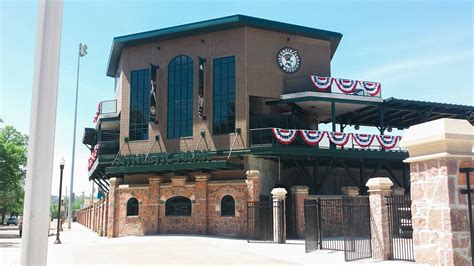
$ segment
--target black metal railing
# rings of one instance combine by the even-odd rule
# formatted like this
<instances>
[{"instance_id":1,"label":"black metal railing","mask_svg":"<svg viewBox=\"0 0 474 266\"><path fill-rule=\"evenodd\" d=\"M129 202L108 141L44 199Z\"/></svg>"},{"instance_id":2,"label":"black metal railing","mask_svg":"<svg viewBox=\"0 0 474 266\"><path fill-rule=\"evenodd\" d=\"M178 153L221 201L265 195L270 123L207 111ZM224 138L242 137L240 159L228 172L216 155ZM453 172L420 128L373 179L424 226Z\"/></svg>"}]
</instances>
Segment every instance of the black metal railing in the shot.
<instances>
[{"instance_id":1,"label":"black metal railing","mask_svg":"<svg viewBox=\"0 0 474 266\"><path fill-rule=\"evenodd\" d=\"M247 232L248 242L257 243L275 243L274 232L274 214L278 212L278 213L282 214L278 216L280 220L278 221L279 229L278 231L281 235L277 238L282 240L285 228L284 209L283 201L254 202L249 201L247 204Z\"/></svg>"},{"instance_id":2,"label":"black metal railing","mask_svg":"<svg viewBox=\"0 0 474 266\"><path fill-rule=\"evenodd\" d=\"M306 253L308 253L317 250L321 242L320 241L319 230L320 232L319 209L319 201L315 199L305 199L304 204L304 217L305 221L304 225L305 247Z\"/></svg>"},{"instance_id":3,"label":"black metal railing","mask_svg":"<svg viewBox=\"0 0 474 266\"><path fill-rule=\"evenodd\" d=\"M269 128L273 127L282 128L305 128L304 124L299 118L294 115L288 114L256 114L250 113L250 128Z\"/></svg>"},{"instance_id":4,"label":"black metal railing","mask_svg":"<svg viewBox=\"0 0 474 266\"><path fill-rule=\"evenodd\" d=\"M466 189L461 189L461 194L466 194L467 196L468 210L469 218L470 238L470 242L471 254L473 254L474 252L474 223L473 219L472 200L472 192L470 174L474 172L474 167L464 167L459 169L460 173L462 173L466 175Z\"/></svg>"},{"instance_id":5,"label":"black metal railing","mask_svg":"<svg viewBox=\"0 0 474 266\"><path fill-rule=\"evenodd\" d=\"M370 206L368 196L358 196L354 197L342 196L343 197L329 198L306 199L304 204L305 220L305 241L306 253L311 252L317 249L327 249L344 251L346 261L351 261L372 257L370 217Z\"/></svg>"},{"instance_id":6,"label":"black metal railing","mask_svg":"<svg viewBox=\"0 0 474 266\"><path fill-rule=\"evenodd\" d=\"M347 144L342 148L338 146L334 147L333 145L331 148L331 144L327 138L323 139L318 145L312 146L305 143L298 133L293 143L289 144L285 144L285 146L301 146L318 148L323 149L347 149L370 150L384 150L382 146L378 143L376 138L369 147L360 147L351 137ZM250 143L251 147L263 147L275 145L283 145L278 142L274 136L271 128L257 128L253 129L250 129ZM387 151L406 151L398 145L394 148Z\"/></svg>"},{"instance_id":7,"label":"black metal railing","mask_svg":"<svg viewBox=\"0 0 474 266\"><path fill-rule=\"evenodd\" d=\"M370 216L370 205L368 196L360 196L356 197L343 197L342 200L344 223L344 245L345 261L352 261L371 257L372 255L371 239Z\"/></svg>"},{"instance_id":8,"label":"black metal railing","mask_svg":"<svg viewBox=\"0 0 474 266\"><path fill-rule=\"evenodd\" d=\"M409 196L388 196L386 199L386 204L388 208L389 229L390 249L390 259L399 260L414 261L413 240L412 213L411 215L411 200Z\"/></svg>"},{"instance_id":9,"label":"black metal railing","mask_svg":"<svg viewBox=\"0 0 474 266\"><path fill-rule=\"evenodd\" d=\"M111 141L101 141L100 144L99 151L99 155L104 155L117 154L119 151L119 142L118 140L115 140Z\"/></svg>"}]
</instances>

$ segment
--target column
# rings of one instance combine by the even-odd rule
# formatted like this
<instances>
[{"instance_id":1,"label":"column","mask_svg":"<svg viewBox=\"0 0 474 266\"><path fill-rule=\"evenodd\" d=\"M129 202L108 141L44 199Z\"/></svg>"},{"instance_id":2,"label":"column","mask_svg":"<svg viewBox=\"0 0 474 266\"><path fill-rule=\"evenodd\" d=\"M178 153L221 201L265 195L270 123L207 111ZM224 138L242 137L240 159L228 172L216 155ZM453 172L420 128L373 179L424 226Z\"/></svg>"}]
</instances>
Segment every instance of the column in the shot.
<instances>
[{"instance_id":1,"label":"column","mask_svg":"<svg viewBox=\"0 0 474 266\"><path fill-rule=\"evenodd\" d=\"M200 173L195 175L196 185L196 193L197 211L197 215L195 219L195 223L196 229L199 234L207 234L207 184L210 177L210 173Z\"/></svg>"},{"instance_id":2,"label":"column","mask_svg":"<svg viewBox=\"0 0 474 266\"><path fill-rule=\"evenodd\" d=\"M120 202L119 202L117 190L119 185L123 182L122 178L113 177L109 179L110 186L109 195L109 209L107 231L107 237L112 237L116 236L116 232L113 230L116 228L115 223L119 221L116 218L117 214L118 216L119 206Z\"/></svg>"},{"instance_id":3,"label":"column","mask_svg":"<svg viewBox=\"0 0 474 266\"><path fill-rule=\"evenodd\" d=\"M259 201L260 197L260 172L257 170L247 170L246 173L247 180L246 181L249 198L247 199L250 201Z\"/></svg>"},{"instance_id":4,"label":"column","mask_svg":"<svg viewBox=\"0 0 474 266\"><path fill-rule=\"evenodd\" d=\"M149 182L150 186L149 191L149 197L148 203L150 212L149 216L150 220L149 222L150 226L149 225L147 234L148 233L154 234L159 232L158 223L159 225L159 207L160 189L160 185L163 178L160 176L155 176L157 177L153 177L149 178Z\"/></svg>"},{"instance_id":5,"label":"column","mask_svg":"<svg viewBox=\"0 0 474 266\"><path fill-rule=\"evenodd\" d=\"M297 238L300 239L304 238L304 227L305 223L304 216L304 200L308 197L309 191L309 190L308 186L293 186L291 189L292 194L294 198L293 206L294 206L294 214L295 219L294 223L296 235Z\"/></svg>"},{"instance_id":6,"label":"column","mask_svg":"<svg viewBox=\"0 0 474 266\"><path fill-rule=\"evenodd\" d=\"M104 208L105 206L104 219L104 232L103 236L107 236L108 222L108 218L109 202L109 194L108 194L105 199L105 204Z\"/></svg>"},{"instance_id":7,"label":"column","mask_svg":"<svg viewBox=\"0 0 474 266\"><path fill-rule=\"evenodd\" d=\"M271 191L273 202L273 235L275 243L286 243L286 237L285 214L285 200L287 192L284 188L275 188Z\"/></svg>"},{"instance_id":8,"label":"column","mask_svg":"<svg viewBox=\"0 0 474 266\"><path fill-rule=\"evenodd\" d=\"M434 265L472 265L472 255L470 251L469 217L467 203L467 195L461 194L459 189L466 188L465 181L459 174L459 167L464 164L473 164L473 157L472 149L474 142L474 129L468 121L455 119L440 119L410 127L405 134L400 143L401 147L408 149L409 158L404 161L410 164L410 174L414 252L416 262Z\"/></svg>"},{"instance_id":9,"label":"column","mask_svg":"<svg viewBox=\"0 0 474 266\"><path fill-rule=\"evenodd\" d=\"M391 195L391 187L394 183L387 177L370 178L366 184L369 189L370 212L372 217L371 216L372 256L373 258L383 260L388 260L390 253L389 225L388 210L386 203L385 197Z\"/></svg>"},{"instance_id":10,"label":"column","mask_svg":"<svg viewBox=\"0 0 474 266\"><path fill-rule=\"evenodd\" d=\"M355 186L344 186L346 187L342 187L341 190L342 194L351 197L358 196L359 194L359 188Z\"/></svg>"}]
</instances>

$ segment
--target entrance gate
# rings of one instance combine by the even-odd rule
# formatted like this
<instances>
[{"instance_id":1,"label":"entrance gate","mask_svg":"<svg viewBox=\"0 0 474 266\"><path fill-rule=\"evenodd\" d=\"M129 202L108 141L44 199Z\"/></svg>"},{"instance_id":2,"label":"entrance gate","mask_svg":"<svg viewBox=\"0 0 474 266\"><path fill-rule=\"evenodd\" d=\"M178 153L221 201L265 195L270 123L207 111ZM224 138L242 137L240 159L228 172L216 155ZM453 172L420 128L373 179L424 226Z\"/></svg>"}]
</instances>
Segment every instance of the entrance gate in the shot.
<instances>
[{"instance_id":1,"label":"entrance gate","mask_svg":"<svg viewBox=\"0 0 474 266\"><path fill-rule=\"evenodd\" d=\"M369 200L367 196L360 196L356 197L352 197L308 199L305 200L305 238L306 252L311 252L317 249L327 249L344 251L346 261L351 261L371 257L371 240L370 217L370 211Z\"/></svg>"},{"instance_id":2,"label":"entrance gate","mask_svg":"<svg viewBox=\"0 0 474 266\"><path fill-rule=\"evenodd\" d=\"M279 228L278 232L282 235L276 239L282 239L283 234L285 229L285 219L284 215L275 216L275 212L276 213L284 214L284 201L271 201L267 202L247 202L247 231L248 242L259 243L257 242L266 243L276 243L274 235L274 222L277 222ZM279 219L279 221L275 221L274 219Z\"/></svg>"},{"instance_id":3,"label":"entrance gate","mask_svg":"<svg viewBox=\"0 0 474 266\"><path fill-rule=\"evenodd\" d=\"M388 208L390 251L390 259L397 260L415 261L413 246L413 234L411 208L411 200L409 196L390 196L386 198L386 204Z\"/></svg>"}]
</instances>

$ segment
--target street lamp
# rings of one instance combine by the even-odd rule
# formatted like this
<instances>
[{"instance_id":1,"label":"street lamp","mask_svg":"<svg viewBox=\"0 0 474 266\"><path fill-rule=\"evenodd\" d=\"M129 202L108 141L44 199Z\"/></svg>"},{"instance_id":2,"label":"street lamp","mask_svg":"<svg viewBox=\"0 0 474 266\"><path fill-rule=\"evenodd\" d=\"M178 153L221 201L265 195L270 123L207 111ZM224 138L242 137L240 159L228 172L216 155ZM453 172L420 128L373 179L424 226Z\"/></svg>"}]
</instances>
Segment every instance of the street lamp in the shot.
<instances>
[{"instance_id":1,"label":"street lamp","mask_svg":"<svg viewBox=\"0 0 474 266\"><path fill-rule=\"evenodd\" d=\"M73 136L73 140L71 168L70 191L68 205L68 229L71 229L72 213L73 190L74 174L75 151L76 130L77 118L78 93L79 79L80 62L80 58L86 56L87 54L87 48L88 48L86 44L80 43L79 46L78 56L77 73L76 85L75 108L74 117Z\"/></svg>"},{"instance_id":2,"label":"street lamp","mask_svg":"<svg viewBox=\"0 0 474 266\"><path fill-rule=\"evenodd\" d=\"M56 239L54 243L55 244L61 244L60 238L59 237L60 233L59 228L60 230L60 223L61 217L60 219L61 213L60 215L61 211L62 186L63 172L65 163L65 159L61 157L60 162L60 176L59 195L58 205L57 224L57 228Z\"/></svg>"}]
</instances>

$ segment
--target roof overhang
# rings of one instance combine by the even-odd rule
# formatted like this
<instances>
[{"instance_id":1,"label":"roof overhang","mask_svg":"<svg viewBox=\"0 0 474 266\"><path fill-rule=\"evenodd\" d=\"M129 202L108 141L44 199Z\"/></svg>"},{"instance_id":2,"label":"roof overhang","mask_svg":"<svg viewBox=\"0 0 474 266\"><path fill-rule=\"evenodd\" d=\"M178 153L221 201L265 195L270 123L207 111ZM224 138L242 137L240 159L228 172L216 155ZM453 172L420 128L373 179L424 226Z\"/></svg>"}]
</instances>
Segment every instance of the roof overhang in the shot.
<instances>
[{"instance_id":1,"label":"roof overhang","mask_svg":"<svg viewBox=\"0 0 474 266\"><path fill-rule=\"evenodd\" d=\"M107 167L106 170L107 175L137 174L150 173L155 173L187 171L203 171L226 170L239 170L243 169L242 164L228 161L226 160L221 160L217 161L203 162L181 163L151 165L129 166L121 166Z\"/></svg>"},{"instance_id":2,"label":"roof overhang","mask_svg":"<svg viewBox=\"0 0 474 266\"><path fill-rule=\"evenodd\" d=\"M297 35L312 38L330 41L331 57L332 58L339 44L342 37L341 33L329 31L308 27L274 21L253 17L241 15L230 16L182 25L127 35L116 37L114 38L109 58L108 66L106 72L107 76L114 77L120 58L122 49L125 47L163 40L171 39L193 35L202 34L246 26L256 28L273 31Z\"/></svg>"}]
</instances>

